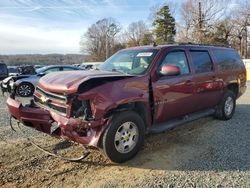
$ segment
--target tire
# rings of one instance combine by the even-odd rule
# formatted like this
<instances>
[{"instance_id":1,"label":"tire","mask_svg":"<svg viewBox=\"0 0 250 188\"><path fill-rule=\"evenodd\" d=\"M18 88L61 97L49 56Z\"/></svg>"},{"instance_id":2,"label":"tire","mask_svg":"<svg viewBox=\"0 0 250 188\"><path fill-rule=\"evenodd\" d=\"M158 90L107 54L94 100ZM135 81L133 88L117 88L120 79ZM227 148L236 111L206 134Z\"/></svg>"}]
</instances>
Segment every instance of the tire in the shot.
<instances>
[{"instance_id":1,"label":"tire","mask_svg":"<svg viewBox=\"0 0 250 188\"><path fill-rule=\"evenodd\" d=\"M230 90L227 90L224 95L221 101L217 107L216 109L215 116L218 119L223 120L227 120L231 119L234 114L236 105L236 97L235 93Z\"/></svg>"},{"instance_id":2,"label":"tire","mask_svg":"<svg viewBox=\"0 0 250 188\"><path fill-rule=\"evenodd\" d=\"M32 95L34 92L34 86L32 84L25 82L26 83L21 83L21 84L17 86L16 91L17 94L22 97L27 97L32 96Z\"/></svg>"},{"instance_id":3,"label":"tire","mask_svg":"<svg viewBox=\"0 0 250 188\"><path fill-rule=\"evenodd\" d=\"M126 111L124 112L118 113L114 115L110 123L104 133L102 139L102 144L103 150L106 155L112 162L119 163L125 162L135 156L141 148L143 146L145 134L145 127L144 123L142 119L136 112L130 111Z\"/></svg>"}]
</instances>

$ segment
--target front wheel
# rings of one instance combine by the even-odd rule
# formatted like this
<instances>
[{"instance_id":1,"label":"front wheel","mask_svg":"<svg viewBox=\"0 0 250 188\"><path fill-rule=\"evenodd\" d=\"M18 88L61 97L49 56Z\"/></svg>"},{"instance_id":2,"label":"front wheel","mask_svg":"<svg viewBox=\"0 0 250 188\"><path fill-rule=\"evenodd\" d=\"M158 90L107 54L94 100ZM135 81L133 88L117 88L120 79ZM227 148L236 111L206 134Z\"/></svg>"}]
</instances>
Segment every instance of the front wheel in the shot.
<instances>
[{"instance_id":1,"label":"front wheel","mask_svg":"<svg viewBox=\"0 0 250 188\"><path fill-rule=\"evenodd\" d=\"M105 131L102 139L102 143L104 152L108 157L111 161L118 163L124 162L130 159L134 156L135 156L142 146L144 141L145 131L145 126L143 121L139 115L135 112L131 111L126 111L128 112L124 112L116 114L115 114L109 126Z\"/></svg>"},{"instance_id":2,"label":"front wheel","mask_svg":"<svg viewBox=\"0 0 250 188\"><path fill-rule=\"evenodd\" d=\"M231 90L227 90L224 95L221 101L217 107L215 115L216 118L223 120L227 120L231 119L235 111L236 103L236 95Z\"/></svg>"},{"instance_id":3,"label":"front wheel","mask_svg":"<svg viewBox=\"0 0 250 188\"><path fill-rule=\"evenodd\" d=\"M34 86L32 84L28 83L22 83L17 87L16 91L19 96L24 97L28 97L32 95L34 91Z\"/></svg>"}]
</instances>

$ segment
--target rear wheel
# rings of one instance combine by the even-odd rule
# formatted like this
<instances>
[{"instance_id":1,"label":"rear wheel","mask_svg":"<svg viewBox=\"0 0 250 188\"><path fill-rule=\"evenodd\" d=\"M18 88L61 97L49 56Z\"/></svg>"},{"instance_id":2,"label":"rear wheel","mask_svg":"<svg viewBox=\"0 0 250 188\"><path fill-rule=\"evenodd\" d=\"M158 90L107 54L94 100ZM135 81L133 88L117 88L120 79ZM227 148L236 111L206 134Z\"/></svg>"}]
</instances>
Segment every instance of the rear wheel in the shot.
<instances>
[{"instance_id":1,"label":"rear wheel","mask_svg":"<svg viewBox=\"0 0 250 188\"><path fill-rule=\"evenodd\" d=\"M227 90L224 95L223 98L220 103L217 107L215 115L216 118L223 120L227 120L231 119L235 111L236 103L236 97L235 93L230 90Z\"/></svg>"},{"instance_id":2,"label":"rear wheel","mask_svg":"<svg viewBox=\"0 0 250 188\"><path fill-rule=\"evenodd\" d=\"M104 152L108 157L111 161L119 163L124 162L130 159L134 156L135 156L142 146L144 141L145 129L145 127L143 121L139 115L136 112L130 111L126 112L115 114L109 126L105 131L102 140L102 144Z\"/></svg>"},{"instance_id":3,"label":"rear wheel","mask_svg":"<svg viewBox=\"0 0 250 188\"><path fill-rule=\"evenodd\" d=\"M32 95L34 91L34 86L32 84L28 83L22 83L17 87L16 91L19 96L24 97L28 97Z\"/></svg>"}]
</instances>

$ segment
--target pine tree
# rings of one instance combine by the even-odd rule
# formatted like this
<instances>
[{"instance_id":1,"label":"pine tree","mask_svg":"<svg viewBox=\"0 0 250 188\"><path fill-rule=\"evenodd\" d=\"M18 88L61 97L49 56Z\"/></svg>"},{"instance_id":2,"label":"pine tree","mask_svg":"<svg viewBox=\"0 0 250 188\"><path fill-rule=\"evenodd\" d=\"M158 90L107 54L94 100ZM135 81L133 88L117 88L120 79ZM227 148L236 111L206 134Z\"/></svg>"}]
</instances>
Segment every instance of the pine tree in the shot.
<instances>
[{"instance_id":1,"label":"pine tree","mask_svg":"<svg viewBox=\"0 0 250 188\"><path fill-rule=\"evenodd\" d=\"M156 40L157 44L168 43L173 43L174 41L174 37L176 33L175 24L175 18L171 15L169 7L166 5L162 7L161 8L157 13L156 11L156 17L154 21L153 22L153 26L155 27L154 32L156 36Z\"/></svg>"}]
</instances>

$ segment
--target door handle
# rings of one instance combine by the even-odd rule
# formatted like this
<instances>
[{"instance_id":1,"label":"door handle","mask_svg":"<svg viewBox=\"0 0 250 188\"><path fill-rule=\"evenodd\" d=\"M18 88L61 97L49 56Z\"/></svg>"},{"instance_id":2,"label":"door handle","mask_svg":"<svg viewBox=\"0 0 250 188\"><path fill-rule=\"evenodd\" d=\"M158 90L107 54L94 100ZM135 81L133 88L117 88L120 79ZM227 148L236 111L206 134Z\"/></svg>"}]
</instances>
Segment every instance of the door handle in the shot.
<instances>
[{"instance_id":1,"label":"door handle","mask_svg":"<svg viewBox=\"0 0 250 188\"><path fill-rule=\"evenodd\" d=\"M185 85L190 86L194 85L194 82L191 80L187 80L186 82L185 80Z\"/></svg>"},{"instance_id":2,"label":"door handle","mask_svg":"<svg viewBox=\"0 0 250 188\"><path fill-rule=\"evenodd\" d=\"M214 82L221 80L216 76L213 76L212 78Z\"/></svg>"}]
</instances>

